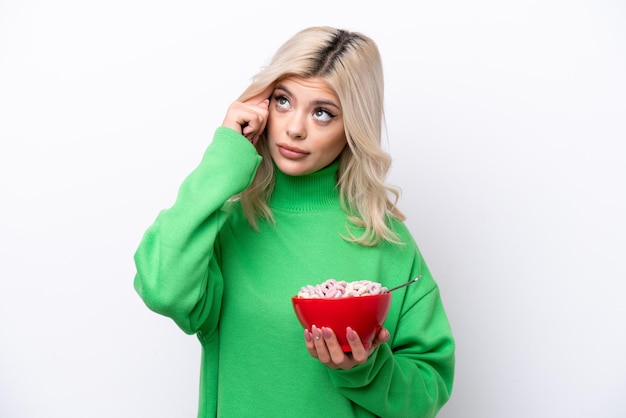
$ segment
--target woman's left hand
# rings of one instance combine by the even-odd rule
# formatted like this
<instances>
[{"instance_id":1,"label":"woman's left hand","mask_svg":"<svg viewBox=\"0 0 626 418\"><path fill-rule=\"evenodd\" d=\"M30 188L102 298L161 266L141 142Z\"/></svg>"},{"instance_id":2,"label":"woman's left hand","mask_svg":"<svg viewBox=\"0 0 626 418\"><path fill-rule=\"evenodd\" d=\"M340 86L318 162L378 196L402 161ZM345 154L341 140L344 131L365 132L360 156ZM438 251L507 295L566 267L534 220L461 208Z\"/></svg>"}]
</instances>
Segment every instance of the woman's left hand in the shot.
<instances>
[{"instance_id":1,"label":"woman's left hand","mask_svg":"<svg viewBox=\"0 0 626 418\"><path fill-rule=\"evenodd\" d=\"M324 364L333 369L341 369L346 370L365 362L378 346L388 341L390 337L389 331L385 328L381 329L368 349L365 349L359 337L355 331L348 327L346 333L347 339L351 349L351 353L344 353L340 344L333 330L326 327L318 328L314 325L311 330L305 330L305 340L307 349L312 357L316 358Z\"/></svg>"}]
</instances>

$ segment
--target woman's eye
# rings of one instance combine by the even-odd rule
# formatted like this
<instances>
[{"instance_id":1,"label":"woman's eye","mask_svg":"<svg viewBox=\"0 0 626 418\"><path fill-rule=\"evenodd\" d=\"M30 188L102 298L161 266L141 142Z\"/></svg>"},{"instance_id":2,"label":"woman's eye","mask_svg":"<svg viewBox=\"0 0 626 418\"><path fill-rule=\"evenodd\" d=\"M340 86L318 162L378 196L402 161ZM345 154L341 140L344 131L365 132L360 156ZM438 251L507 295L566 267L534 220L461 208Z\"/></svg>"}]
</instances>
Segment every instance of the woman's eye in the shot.
<instances>
[{"instance_id":1,"label":"woman's eye","mask_svg":"<svg viewBox=\"0 0 626 418\"><path fill-rule=\"evenodd\" d=\"M278 107L283 108L288 108L289 106L289 100L284 96L275 96L274 98L276 101Z\"/></svg>"},{"instance_id":2,"label":"woman's eye","mask_svg":"<svg viewBox=\"0 0 626 418\"><path fill-rule=\"evenodd\" d=\"M314 113L314 117L318 120L322 122L328 122L334 118L336 116L324 109L317 109Z\"/></svg>"}]
</instances>

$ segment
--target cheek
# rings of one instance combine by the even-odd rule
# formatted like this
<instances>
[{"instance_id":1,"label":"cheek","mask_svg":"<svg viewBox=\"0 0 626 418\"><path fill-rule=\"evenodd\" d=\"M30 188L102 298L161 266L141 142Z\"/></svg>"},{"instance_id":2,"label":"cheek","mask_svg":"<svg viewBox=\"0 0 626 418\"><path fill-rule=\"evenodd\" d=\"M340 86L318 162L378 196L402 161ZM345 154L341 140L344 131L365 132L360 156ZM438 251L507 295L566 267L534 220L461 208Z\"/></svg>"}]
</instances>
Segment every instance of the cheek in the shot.
<instances>
[{"instance_id":1,"label":"cheek","mask_svg":"<svg viewBox=\"0 0 626 418\"><path fill-rule=\"evenodd\" d=\"M336 140L326 144L325 150L324 154L325 154L327 159L333 160L339 156L347 143L345 140Z\"/></svg>"},{"instance_id":2,"label":"cheek","mask_svg":"<svg viewBox=\"0 0 626 418\"><path fill-rule=\"evenodd\" d=\"M336 152L336 156L338 156L344 149L347 145L347 143L345 140L337 144Z\"/></svg>"},{"instance_id":3,"label":"cheek","mask_svg":"<svg viewBox=\"0 0 626 418\"><path fill-rule=\"evenodd\" d=\"M339 132L334 135L334 138L332 142L333 145L331 146L337 153L341 152L347 144L347 141L344 130L340 130Z\"/></svg>"}]
</instances>

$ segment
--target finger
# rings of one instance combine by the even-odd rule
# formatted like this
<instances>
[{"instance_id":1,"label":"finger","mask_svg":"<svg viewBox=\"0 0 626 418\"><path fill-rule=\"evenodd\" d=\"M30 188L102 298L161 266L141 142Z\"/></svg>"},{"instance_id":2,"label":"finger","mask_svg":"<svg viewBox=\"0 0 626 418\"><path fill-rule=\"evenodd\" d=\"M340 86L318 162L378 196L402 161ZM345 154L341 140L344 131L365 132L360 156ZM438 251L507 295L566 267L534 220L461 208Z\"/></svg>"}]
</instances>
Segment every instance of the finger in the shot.
<instances>
[{"instance_id":1,"label":"finger","mask_svg":"<svg viewBox=\"0 0 626 418\"><path fill-rule=\"evenodd\" d=\"M352 356L353 360L357 363L363 363L367 360L368 354L361 341L357 333L351 327L347 327L346 332L346 337L351 348Z\"/></svg>"},{"instance_id":2,"label":"finger","mask_svg":"<svg viewBox=\"0 0 626 418\"><path fill-rule=\"evenodd\" d=\"M341 346L334 332L331 328L326 327L322 327L322 335L324 339L331 359L334 364L341 364L345 359L345 355Z\"/></svg>"},{"instance_id":3,"label":"finger","mask_svg":"<svg viewBox=\"0 0 626 418\"><path fill-rule=\"evenodd\" d=\"M269 109L268 111L269 103L269 99L266 99L258 105L257 104L259 125L251 139L250 139L253 145L256 145L261 135L265 130L269 114Z\"/></svg>"},{"instance_id":4,"label":"finger","mask_svg":"<svg viewBox=\"0 0 626 418\"><path fill-rule=\"evenodd\" d=\"M229 127L242 133L243 135L243 131L251 122L253 126L258 117L258 113L257 109L240 102L234 102L229 106L222 125Z\"/></svg>"},{"instance_id":5,"label":"finger","mask_svg":"<svg viewBox=\"0 0 626 418\"><path fill-rule=\"evenodd\" d=\"M269 99L274 89L274 84L270 84L261 92L247 100L244 102L250 104L257 105L263 103L267 99L269 103Z\"/></svg>"},{"instance_id":6,"label":"finger","mask_svg":"<svg viewBox=\"0 0 626 418\"><path fill-rule=\"evenodd\" d=\"M381 345L387 342L390 338L390 334L388 330L384 328L382 328L376 336L372 344L371 351L380 345Z\"/></svg>"},{"instance_id":7,"label":"finger","mask_svg":"<svg viewBox=\"0 0 626 418\"><path fill-rule=\"evenodd\" d=\"M322 330L313 325L311 331L313 336L313 340L318 359L323 363L326 364L330 363L331 359L330 355L327 348L325 340L322 334Z\"/></svg>"},{"instance_id":8,"label":"finger","mask_svg":"<svg viewBox=\"0 0 626 418\"><path fill-rule=\"evenodd\" d=\"M266 125L268 114L267 103L269 102L266 100L259 106L252 108L248 108L246 112L241 114L241 118L238 122L242 128L242 134L247 138L253 142L263 133Z\"/></svg>"},{"instance_id":9,"label":"finger","mask_svg":"<svg viewBox=\"0 0 626 418\"><path fill-rule=\"evenodd\" d=\"M312 357L317 358L317 353L313 340L314 338L311 332L307 329L304 330L305 343L307 350Z\"/></svg>"}]
</instances>

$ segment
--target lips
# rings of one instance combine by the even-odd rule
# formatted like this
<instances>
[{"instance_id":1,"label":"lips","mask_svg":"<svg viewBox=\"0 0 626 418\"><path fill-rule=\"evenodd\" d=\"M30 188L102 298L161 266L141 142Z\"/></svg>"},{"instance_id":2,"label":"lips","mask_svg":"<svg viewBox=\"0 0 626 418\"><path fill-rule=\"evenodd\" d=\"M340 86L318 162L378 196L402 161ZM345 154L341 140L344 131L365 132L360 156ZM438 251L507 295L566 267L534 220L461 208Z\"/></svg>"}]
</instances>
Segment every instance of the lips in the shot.
<instances>
[{"instance_id":1,"label":"lips","mask_svg":"<svg viewBox=\"0 0 626 418\"><path fill-rule=\"evenodd\" d=\"M281 155L286 158L291 159L301 159L306 157L310 153L299 148L291 146L284 144L278 144L278 149Z\"/></svg>"}]
</instances>

